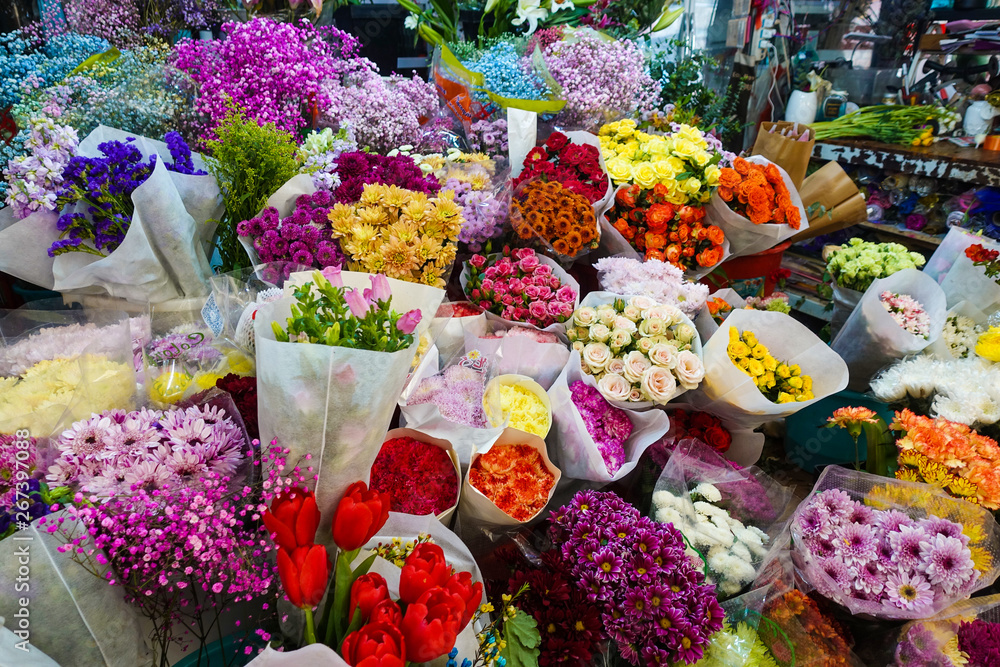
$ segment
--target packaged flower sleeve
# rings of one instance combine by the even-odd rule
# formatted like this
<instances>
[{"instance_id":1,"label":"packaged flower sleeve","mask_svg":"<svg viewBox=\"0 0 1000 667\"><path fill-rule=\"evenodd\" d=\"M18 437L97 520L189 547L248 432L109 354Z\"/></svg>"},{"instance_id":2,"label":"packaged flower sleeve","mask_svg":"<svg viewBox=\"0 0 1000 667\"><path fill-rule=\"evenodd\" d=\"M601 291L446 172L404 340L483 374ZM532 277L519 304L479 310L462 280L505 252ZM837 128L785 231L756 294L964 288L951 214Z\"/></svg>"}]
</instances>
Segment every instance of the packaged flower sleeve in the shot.
<instances>
[{"instance_id":1,"label":"packaged flower sleeve","mask_svg":"<svg viewBox=\"0 0 1000 667\"><path fill-rule=\"evenodd\" d=\"M836 337L848 319L854 311L861 299L863 292L841 286L835 281L832 288L833 292L833 311L831 317L831 336Z\"/></svg>"},{"instance_id":2,"label":"packaged flower sleeve","mask_svg":"<svg viewBox=\"0 0 1000 667\"><path fill-rule=\"evenodd\" d=\"M652 497L652 518L657 522L673 524L686 538L688 556L705 569L707 578L716 585L719 598L733 597L754 581L777 535L781 532L786 505L792 500L791 493L754 466L738 469L711 448L696 440L684 440L677 447L661 473Z\"/></svg>"},{"instance_id":3,"label":"packaged flower sleeve","mask_svg":"<svg viewBox=\"0 0 1000 667\"><path fill-rule=\"evenodd\" d=\"M165 162L171 159L170 150L164 142L139 137L134 143L144 158L158 155L152 174L130 194L134 212L124 239L116 249L105 257L85 252L69 252L50 257L47 249L61 237L56 225L59 215L50 211L39 212L11 224L6 218L13 215L9 208L0 214L0 243L20 250L0 258L0 270L55 291L83 294L109 295L138 303L158 303L179 298L205 296L208 292L208 280L212 273L209 263L211 240L215 225L208 221L217 219L222 210L222 197L213 176L174 173L166 169ZM79 144L78 154L87 157L100 157L99 144L110 141L124 142L134 135L100 125ZM200 155L192 157L196 169L204 166Z\"/></svg>"},{"instance_id":4,"label":"packaged flower sleeve","mask_svg":"<svg viewBox=\"0 0 1000 667\"><path fill-rule=\"evenodd\" d=\"M391 353L331 346L277 341L270 322L286 322L295 299L286 297L260 307L255 322L255 328L260 435L263 443L277 438L279 444L292 449L288 457L291 462L309 453L317 473L316 498L323 518L321 534L328 538L334 509L345 488L355 480L366 479L387 432L399 394L405 384L417 346Z\"/></svg>"},{"instance_id":5,"label":"packaged flower sleeve","mask_svg":"<svg viewBox=\"0 0 1000 667\"><path fill-rule=\"evenodd\" d=\"M440 306L436 315L433 328L439 332L435 343L443 359L450 359L463 352L466 344L466 332L470 331L477 336L489 328L486 322L486 316L478 307L468 302L444 302Z\"/></svg>"},{"instance_id":6,"label":"packaged flower sleeve","mask_svg":"<svg viewBox=\"0 0 1000 667\"><path fill-rule=\"evenodd\" d=\"M61 532L72 531L71 519L62 511L47 516L46 526L34 521L28 528L0 542L0 586L6 593L0 597L0 614L11 631L21 630L18 619L28 612L27 633L17 641L24 640L62 666L87 666L130 667L149 663L138 616L124 600L122 587L110 586L105 577L95 575L73 560L70 554L58 551L63 539L47 531L47 523L65 517ZM28 597L29 605L23 608L18 604L21 597ZM6 664L15 665L30 664L26 660ZM30 650L24 657L32 659ZM30 563L24 567L25 556Z\"/></svg>"},{"instance_id":7,"label":"packaged flower sleeve","mask_svg":"<svg viewBox=\"0 0 1000 667\"><path fill-rule=\"evenodd\" d=\"M474 321L466 330L466 349L478 349L484 354L495 357L499 374L518 374L530 377L546 390L550 388L569 358L569 351L556 334L520 326L509 326L498 320L485 318Z\"/></svg>"},{"instance_id":8,"label":"packaged flower sleeve","mask_svg":"<svg viewBox=\"0 0 1000 667\"><path fill-rule=\"evenodd\" d=\"M950 360L956 358L967 358L974 350L978 335L988 329L988 317L984 312L968 301L961 301L950 308L946 314L944 327L941 336L924 349L924 353L944 360Z\"/></svg>"},{"instance_id":9,"label":"packaged flower sleeve","mask_svg":"<svg viewBox=\"0 0 1000 667\"><path fill-rule=\"evenodd\" d=\"M787 190L790 206L795 208L799 215L799 225L795 226L789 222L773 220L769 213L767 222L758 224L733 210L717 191L713 195L708 205L708 220L722 229L729 244L730 257L737 257L754 254L771 248L809 227L805 209L794 185L787 172L779 166L760 156L749 156L745 161L751 164L766 167L773 165L777 170L781 180ZM734 192L733 197L734 201L738 198Z\"/></svg>"},{"instance_id":10,"label":"packaged flower sleeve","mask_svg":"<svg viewBox=\"0 0 1000 667\"><path fill-rule=\"evenodd\" d=\"M506 527L523 525L541 516L561 478L561 472L552 462L547 453L545 442L538 437L509 427L491 444L473 454L469 470L466 474L459 509L461 531L473 531L484 525Z\"/></svg>"},{"instance_id":11,"label":"packaged flower sleeve","mask_svg":"<svg viewBox=\"0 0 1000 667\"><path fill-rule=\"evenodd\" d=\"M813 130L806 125L784 121L761 123L751 154L765 158L781 167L788 174L792 184L797 188L801 185L805 176L815 141Z\"/></svg>"},{"instance_id":12,"label":"packaged flower sleeve","mask_svg":"<svg viewBox=\"0 0 1000 667\"><path fill-rule=\"evenodd\" d=\"M849 388L855 391L865 391L873 375L884 366L899 358L919 352L933 343L941 336L947 310L944 293L934 280L917 269L904 269L885 278L875 280L864 294L854 311L831 344L832 349L842 357L850 370ZM885 308L895 303L904 298L906 305L915 300L916 304L907 305L906 313L892 314ZM919 316L911 308L923 310ZM910 330L899 323L905 321Z\"/></svg>"},{"instance_id":13,"label":"packaged flower sleeve","mask_svg":"<svg viewBox=\"0 0 1000 667\"><path fill-rule=\"evenodd\" d=\"M224 274L215 275L211 279L212 292L200 314L215 338L225 340L249 355L255 355L254 330L255 314L262 304L282 297L284 281L292 271L292 266L296 272L302 269L301 265L285 263L275 263L253 268L246 268Z\"/></svg>"},{"instance_id":14,"label":"packaged flower sleeve","mask_svg":"<svg viewBox=\"0 0 1000 667\"><path fill-rule=\"evenodd\" d=\"M669 429L669 420L663 411L651 410L643 412L622 410L612 405L598 392L593 377L581 372L578 353L573 352L571 363L566 364L548 393L552 404L553 427L550 438L554 460L566 478L608 483L621 479L634 469L643 452L662 437ZM595 432L602 438L600 442L595 441ZM574 397L581 402L578 406Z\"/></svg>"},{"instance_id":15,"label":"packaged flower sleeve","mask_svg":"<svg viewBox=\"0 0 1000 667\"><path fill-rule=\"evenodd\" d=\"M813 489L814 493L797 508L790 524L795 564L805 581L820 594L846 608L852 615L889 620L928 618L978 590L991 586L1000 573L1000 527L989 510L929 486L832 466L826 467Z\"/></svg>"},{"instance_id":16,"label":"packaged flower sleeve","mask_svg":"<svg viewBox=\"0 0 1000 667\"><path fill-rule=\"evenodd\" d=\"M451 462L454 476L454 496L450 504L442 511L435 514L438 521L447 526L457 508L460 495L460 489L462 478L458 457L451 442L442 439L430 437L426 434L416 430L407 428L399 428L388 431L385 437L385 443L397 439L412 439L418 442L439 448L446 453L447 457ZM407 495L407 485L399 484L389 492L395 502L397 495ZM375 490L383 491L376 479L374 466L369 487ZM385 462L388 471L396 468L388 458ZM410 486L422 486L421 480L411 480ZM435 487L439 487L442 491L447 488L445 484L440 484L434 479ZM410 516L415 516L415 513L405 513ZM403 513L394 510L393 513Z\"/></svg>"},{"instance_id":17,"label":"packaged flower sleeve","mask_svg":"<svg viewBox=\"0 0 1000 667\"><path fill-rule=\"evenodd\" d=\"M890 667L905 667L909 665L927 664L955 665L957 657L961 659L960 664L992 664L996 661L995 635L1000 619L1000 595L988 595L958 602L931 618L909 622L891 637L893 657Z\"/></svg>"},{"instance_id":18,"label":"packaged flower sleeve","mask_svg":"<svg viewBox=\"0 0 1000 667\"><path fill-rule=\"evenodd\" d=\"M719 325L712 316L707 302L698 313L694 320L695 325L702 340L707 341L719 329ZM710 299L721 299L727 303L731 309L743 309L746 305L746 300L734 290L730 288L725 288L715 292L710 295Z\"/></svg>"},{"instance_id":19,"label":"packaged flower sleeve","mask_svg":"<svg viewBox=\"0 0 1000 667\"><path fill-rule=\"evenodd\" d=\"M975 266L970 258L965 255L965 251L970 245L978 244L989 250L1000 250L1000 243L993 239L971 233L959 227L952 227L940 245L928 261L924 271L935 278L944 290L949 307L963 300L970 301L986 312L1000 308L1000 285L985 275L983 267Z\"/></svg>"},{"instance_id":20,"label":"packaged flower sleeve","mask_svg":"<svg viewBox=\"0 0 1000 667\"><path fill-rule=\"evenodd\" d=\"M734 428L754 429L766 422L784 418L804 407L845 388L848 381L848 369L843 360L805 326L783 313L751 310L737 310L732 312L720 328L704 346L705 378L696 392L692 392L686 400L698 409L716 415ZM798 391L804 391L806 376L810 379L812 399L802 395L788 402L775 403L758 389L753 376L741 369L731 357L729 351L731 335L745 336L745 332L751 332L756 341L764 345L775 361L789 369L790 377L784 379L786 385L798 366L803 382ZM752 465L760 456L760 449L742 451L734 447L726 455L740 465Z\"/></svg>"}]
</instances>

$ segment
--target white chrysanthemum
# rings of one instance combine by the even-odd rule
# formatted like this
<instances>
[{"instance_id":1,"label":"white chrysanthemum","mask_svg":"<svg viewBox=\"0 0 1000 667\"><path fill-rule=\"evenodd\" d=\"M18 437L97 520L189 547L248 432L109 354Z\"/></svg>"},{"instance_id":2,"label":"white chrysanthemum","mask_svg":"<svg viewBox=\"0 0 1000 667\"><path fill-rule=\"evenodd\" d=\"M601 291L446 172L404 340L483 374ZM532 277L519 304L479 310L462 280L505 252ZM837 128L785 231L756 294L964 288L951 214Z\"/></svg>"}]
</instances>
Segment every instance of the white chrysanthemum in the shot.
<instances>
[{"instance_id":1,"label":"white chrysanthemum","mask_svg":"<svg viewBox=\"0 0 1000 667\"><path fill-rule=\"evenodd\" d=\"M722 497L718 489L714 485L704 482L697 485L691 492L693 496L700 496L710 503L720 502Z\"/></svg>"},{"instance_id":2,"label":"white chrysanthemum","mask_svg":"<svg viewBox=\"0 0 1000 667\"><path fill-rule=\"evenodd\" d=\"M696 512L705 516L713 518L716 517L723 519L728 519L729 517L727 512L709 503L702 501L696 501L693 506Z\"/></svg>"},{"instance_id":3,"label":"white chrysanthemum","mask_svg":"<svg viewBox=\"0 0 1000 667\"><path fill-rule=\"evenodd\" d=\"M669 523L673 524L677 527L685 524L680 514L676 510L671 507L664 507L657 510L655 514L655 520L660 523Z\"/></svg>"}]
</instances>

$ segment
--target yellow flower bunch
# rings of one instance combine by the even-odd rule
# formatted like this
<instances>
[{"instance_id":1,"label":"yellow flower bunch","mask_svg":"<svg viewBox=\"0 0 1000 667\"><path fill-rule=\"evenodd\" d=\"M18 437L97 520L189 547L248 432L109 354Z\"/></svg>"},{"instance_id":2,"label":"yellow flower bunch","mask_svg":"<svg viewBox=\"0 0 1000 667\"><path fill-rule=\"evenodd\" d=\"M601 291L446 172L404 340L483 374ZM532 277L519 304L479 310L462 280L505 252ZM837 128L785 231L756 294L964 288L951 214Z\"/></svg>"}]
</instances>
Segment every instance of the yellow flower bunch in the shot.
<instances>
[{"instance_id":1,"label":"yellow flower bunch","mask_svg":"<svg viewBox=\"0 0 1000 667\"><path fill-rule=\"evenodd\" d=\"M748 330L741 334L735 327L730 327L729 332L728 356L737 367L752 378L756 387L769 400L778 404L810 400L814 398L811 376L801 374L801 368L797 365L790 365L778 361L769 353L768 348L758 341L754 333Z\"/></svg>"},{"instance_id":2,"label":"yellow flower bunch","mask_svg":"<svg viewBox=\"0 0 1000 667\"><path fill-rule=\"evenodd\" d=\"M519 385L511 385L501 384L498 388L501 413L508 418L510 427L545 438L551 426L551 417L550 412L538 395L528 389Z\"/></svg>"},{"instance_id":3,"label":"yellow flower bunch","mask_svg":"<svg viewBox=\"0 0 1000 667\"><path fill-rule=\"evenodd\" d=\"M988 331L979 335L975 347L975 351L978 356L993 362L1000 362L1000 327L990 327Z\"/></svg>"},{"instance_id":4,"label":"yellow flower bunch","mask_svg":"<svg viewBox=\"0 0 1000 667\"><path fill-rule=\"evenodd\" d=\"M135 373L133 365L114 362L101 355L87 354L79 357L45 360L37 363L17 377L0 378L0 433L12 433L18 429L28 429L34 437L48 436L61 422L65 412L70 408L66 417L70 422L86 418L93 414L116 408L131 409L136 388Z\"/></svg>"},{"instance_id":5,"label":"yellow flower bunch","mask_svg":"<svg viewBox=\"0 0 1000 667\"><path fill-rule=\"evenodd\" d=\"M896 478L901 480L931 484L947 492L951 495L961 498L975 504L981 504L978 498L979 488L973 481L954 474L946 466L931 459L926 456L911 449L904 449L899 452L897 461L900 467L895 474Z\"/></svg>"},{"instance_id":6,"label":"yellow flower bunch","mask_svg":"<svg viewBox=\"0 0 1000 667\"><path fill-rule=\"evenodd\" d=\"M464 221L461 208L454 200L454 193L445 189L434 198L392 185L370 184L365 187L359 202L351 205L337 204L329 214L333 236L340 240L341 246L348 259L348 270L385 274L392 278L444 288L444 276L455 259L458 234Z\"/></svg>"},{"instance_id":7,"label":"yellow flower bunch","mask_svg":"<svg viewBox=\"0 0 1000 667\"><path fill-rule=\"evenodd\" d=\"M232 349L225 353L220 362L210 368L192 374L182 370L176 370L172 365L158 375L149 385L149 398L155 403L163 405L172 405L183 399L216 386L217 381L230 373L244 376L252 374L254 370L254 361L238 350Z\"/></svg>"},{"instance_id":8,"label":"yellow flower bunch","mask_svg":"<svg viewBox=\"0 0 1000 667\"><path fill-rule=\"evenodd\" d=\"M722 155L711 149L700 129L683 124L678 131L667 135L653 135L637 130L635 120L627 119L604 125L598 133L606 168L615 186L635 183L646 190L660 183L668 188L667 201L677 205L708 202L714 188L718 186L721 171L718 165Z\"/></svg>"}]
</instances>

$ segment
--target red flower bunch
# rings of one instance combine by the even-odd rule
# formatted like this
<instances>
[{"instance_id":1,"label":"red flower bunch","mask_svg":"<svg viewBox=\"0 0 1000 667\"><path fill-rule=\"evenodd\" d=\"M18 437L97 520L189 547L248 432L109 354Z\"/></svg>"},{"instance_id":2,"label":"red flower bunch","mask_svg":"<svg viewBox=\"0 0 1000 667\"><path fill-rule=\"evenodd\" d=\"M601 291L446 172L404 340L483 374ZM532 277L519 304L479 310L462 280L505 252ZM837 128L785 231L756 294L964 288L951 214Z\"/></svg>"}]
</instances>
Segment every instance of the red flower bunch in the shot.
<instances>
[{"instance_id":1,"label":"red flower bunch","mask_svg":"<svg viewBox=\"0 0 1000 667\"><path fill-rule=\"evenodd\" d=\"M522 183L535 179L551 182L555 180L573 192L586 198L591 204L603 198L607 192L609 185L608 179L600 165L600 150L594 145L572 143L564 133L553 132L542 146L532 149L525 158L522 172L514 181L513 185L515 189Z\"/></svg>"},{"instance_id":2,"label":"red flower bunch","mask_svg":"<svg viewBox=\"0 0 1000 667\"><path fill-rule=\"evenodd\" d=\"M444 449L433 444L421 442L410 437L390 439L384 443L371 469L370 486L373 491L387 494L390 498L390 511L416 515L439 514L456 504L458 496L458 479L453 461Z\"/></svg>"},{"instance_id":3,"label":"red flower bunch","mask_svg":"<svg viewBox=\"0 0 1000 667\"><path fill-rule=\"evenodd\" d=\"M310 610L319 604L325 592L329 576L329 566L326 547L313 543L320 519L320 515L313 492L297 487L291 487L278 494L272 502L271 508L263 514L263 523L278 546L277 563L281 583L290 602L297 607Z\"/></svg>"},{"instance_id":4,"label":"red flower bunch","mask_svg":"<svg viewBox=\"0 0 1000 667\"><path fill-rule=\"evenodd\" d=\"M216 387L230 394L236 407L242 418L248 434L251 440L259 440L257 389L256 377L245 377L230 373L216 381Z\"/></svg>"},{"instance_id":5,"label":"red flower bunch","mask_svg":"<svg viewBox=\"0 0 1000 667\"><path fill-rule=\"evenodd\" d=\"M1000 261L998 261L1000 254L997 250L984 248L981 244L974 244L967 247L965 251L966 256L971 259L974 265L984 267L985 276L996 279L996 282L1000 283L1000 279L996 278L1000 275Z\"/></svg>"},{"instance_id":6,"label":"red flower bunch","mask_svg":"<svg viewBox=\"0 0 1000 667\"><path fill-rule=\"evenodd\" d=\"M727 452L732 442L732 436L725 428L717 417L708 413L700 412L690 412L680 409L671 412L671 424L673 431L672 446L684 439L692 438L701 441L721 453Z\"/></svg>"},{"instance_id":7,"label":"red flower bunch","mask_svg":"<svg viewBox=\"0 0 1000 667\"><path fill-rule=\"evenodd\" d=\"M704 225L705 208L673 204L668 201L669 191L665 185L657 184L654 188L645 190L635 184L617 191L613 207L605 214L611 223L634 248L645 253L645 260L656 259L669 262L683 270L712 267L720 262L724 253L722 245L725 239L722 229L714 225Z\"/></svg>"},{"instance_id":8,"label":"red flower bunch","mask_svg":"<svg viewBox=\"0 0 1000 667\"><path fill-rule=\"evenodd\" d=\"M517 521L528 521L544 509L554 482L554 475L547 469L540 453L529 445L514 444L493 447L473 460L469 472L469 483L493 502L497 507Z\"/></svg>"},{"instance_id":9,"label":"red flower bunch","mask_svg":"<svg viewBox=\"0 0 1000 667\"><path fill-rule=\"evenodd\" d=\"M385 579L374 572L357 577L351 587L350 603L352 621L357 624L356 614L360 614L361 628L347 635L341 646L342 656L348 664L357 667L402 667L407 662L427 662L447 654L454 645L458 635L471 621L482 599L483 584L473 581L470 572L455 572L447 562L441 547L432 543L420 543L408 556L402 568L399 585L400 598L398 602L391 599Z\"/></svg>"}]
</instances>

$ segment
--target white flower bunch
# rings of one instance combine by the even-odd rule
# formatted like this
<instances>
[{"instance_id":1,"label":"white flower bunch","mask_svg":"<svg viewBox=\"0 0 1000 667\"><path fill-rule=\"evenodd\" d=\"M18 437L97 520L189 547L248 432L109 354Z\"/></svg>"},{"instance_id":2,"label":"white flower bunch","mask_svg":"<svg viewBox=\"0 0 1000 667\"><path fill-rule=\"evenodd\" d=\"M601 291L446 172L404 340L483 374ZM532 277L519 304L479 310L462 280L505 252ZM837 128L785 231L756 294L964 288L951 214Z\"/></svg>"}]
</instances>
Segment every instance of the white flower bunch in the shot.
<instances>
[{"instance_id":1,"label":"white flower bunch","mask_svg":"<svg viewBox=\"0 0 1000 667\"><path fill-rule=\"evenodd\" d=\"M909 251L905 246L893 243L871 243L853 237L848 243L830 255L827 262L827 270L839 286L864 292L875 279L886 277L907 268L918 268L925 263L924 257L918 253Z\"/></svg>"},{"instance_id":2,"label":"white flower bunch","mask_svg":"<svg viewBox=\"0 0 1000 667\"><path fill-rule=\"evenodd\" d=\"M721 500L721 494L713 484L700 483L685 498L665 490L655 491L652 498L655 510L654 519L661 523L671 523L684 535L688 544L686 553L698 565L707 564L709 581L715 584L724 595L729 596L736 594L756 577L756 568L766 555L769 536L756 527L745 525L714 504Z\"/></svg>"},{"instance_id":3,"label":"white flower bunch","mask_svg":"<svg viewBox=\"0 0 1000 667\"><path fill-rule=\"evenodd\" d=\"M671 263L657 260L642 261L623 257L607 257L597 261L595 268L599 273L599 280L603 290L622 295L637 295L649 297L658 303L673 305L679 308L689 317L694 317L704 305L708 295L708 286L685 280L682 271Z\"/></svg>"},{"instance_id":4,"label":"white flower bunch","mask_svg":"<svg viewBox=\"0 0 1000 667\"><path fill-rule=\"evenodd\" d=\"M595 377L602 395L611 400L632 402L649 401L661 405L665 404L678 393L678 386L683 389L694 389L701 383L705 372L701 358L692 349L697 333L688 319L678 307L657 303L648 297L636 296L628 300L618 299L613 303L577 308L567 326L566 334L574 350L580 351L583 371Z\"/></svg>"},{"instance_id":5,"label":"white flower bunch","mask_svg":"<svg viewBox=\"0 0 1000 667\"><path fill-rule=\"evenodd\" d=\"M930 401L930 416L965 424L974 428L995 423L1000 420L1000 365L991 363L976 356L964 359L943 360L921 355L898 362L882 372L871 383L872 391L878 399L890 403L905 402L909 399L924 399Z\"/></svg>"},{"instance_id":6,"label":"white flower bunch","mask_svg":"<svg viewBox=\"0 0 1000 667\"><path fill-rule=\"evenodd\" d=\"M311 175L315 187L322 190L333 191L340 185L341 180L336 171L336 162L341 153L357 150L357 144L347 130L342 129L335 134L331 128L326 128L321 131L313 131L308 134L298 150L296 157L300 166L299 173Z\"/></svg>"},{"instance_id":7,"label":"white flower bunch","mask_svg":"<svg viewBox=\"0 0 1000 667\"><path fill-rule=\"evenodd\" d=\"M976 342L980 334L984 332L984 328L967 316L959 315L949 315L946 320L943 328L942 337L953 357L958 358L967 358L970 352L974 350Z\"/></svg>"}]
</instances>

